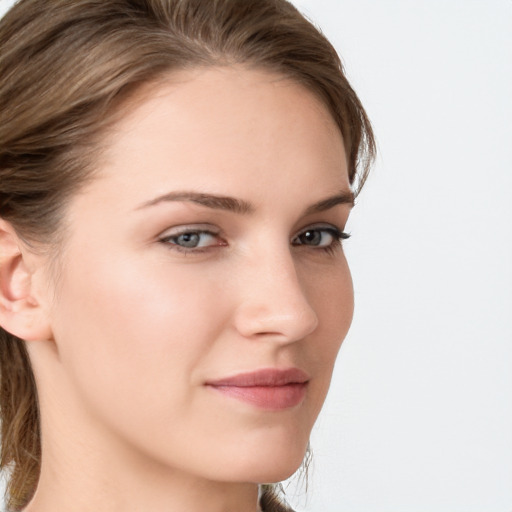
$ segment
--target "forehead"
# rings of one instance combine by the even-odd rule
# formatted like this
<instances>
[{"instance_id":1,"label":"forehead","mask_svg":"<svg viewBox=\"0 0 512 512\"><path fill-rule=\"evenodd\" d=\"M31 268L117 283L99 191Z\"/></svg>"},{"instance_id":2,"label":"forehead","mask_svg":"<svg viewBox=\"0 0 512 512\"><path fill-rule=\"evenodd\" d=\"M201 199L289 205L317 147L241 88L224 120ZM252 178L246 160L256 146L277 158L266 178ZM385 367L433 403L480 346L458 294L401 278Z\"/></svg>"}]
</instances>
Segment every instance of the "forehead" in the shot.
<instances>
[{"instance_id":1,"label":"forehead","mask_svg":"<svg viewBox=\"0 0 512 512\"><path fill-rule=\"evenodd\" d=\"M348 188L346 157L342 137L338 127L326 107L306 88L288 79L270 72L234 66L228 67L187 70L169 75L166 79L144 87L123 106L121 118L108 135L100 175L135 182L141 178L152 179L154 188L156 183L174 188L187 188L192 181L218 186L227 175L238 177L238 181L272 188L272 180L277 176L285 177L292 182L301 176L309 179L311 185L321 180L328 181L324 187L332 189Z\"/></svg>"}]
</instances>

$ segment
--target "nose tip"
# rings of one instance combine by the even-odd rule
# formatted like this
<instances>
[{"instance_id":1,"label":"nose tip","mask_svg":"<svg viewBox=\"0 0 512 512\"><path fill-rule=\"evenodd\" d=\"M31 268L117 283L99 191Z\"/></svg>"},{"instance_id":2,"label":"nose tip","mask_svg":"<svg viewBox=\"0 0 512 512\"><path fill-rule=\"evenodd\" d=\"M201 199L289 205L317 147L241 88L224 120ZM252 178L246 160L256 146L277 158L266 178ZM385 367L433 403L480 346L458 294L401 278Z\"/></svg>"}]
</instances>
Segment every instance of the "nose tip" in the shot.
<instances>
[{"instance_id":1,"label":"nose tip","mask_svg":"<svg viewBox=\"0 0 512 512\"><path fill-rule=\"evenodd\" d=\"M318 319L313 310L300 312L284 311L275 311L269 307L263 308L258 311L244 311L244 318L239 317L237 328L240 333L246 337L260 337L265 335L272 336L284 342L291 342L300 340L313 332L318 325Z\"/></svg>"},{"instance_id":2,"label":"nose tip","mask_svg":"<svg viewBox=\"0 0 512 512\"><path fill-rule=\"evenodd\" d=\"M300 340L315 331L319 322L317 314L309 302L306 294L301 286L294 269L278 276L268 274L262 279L252 281L250 291L239 304L236 314L235 322L238 332L245 337L249 338L267 336L281 342L286 343Z\"/></svg>"}]
</instances>

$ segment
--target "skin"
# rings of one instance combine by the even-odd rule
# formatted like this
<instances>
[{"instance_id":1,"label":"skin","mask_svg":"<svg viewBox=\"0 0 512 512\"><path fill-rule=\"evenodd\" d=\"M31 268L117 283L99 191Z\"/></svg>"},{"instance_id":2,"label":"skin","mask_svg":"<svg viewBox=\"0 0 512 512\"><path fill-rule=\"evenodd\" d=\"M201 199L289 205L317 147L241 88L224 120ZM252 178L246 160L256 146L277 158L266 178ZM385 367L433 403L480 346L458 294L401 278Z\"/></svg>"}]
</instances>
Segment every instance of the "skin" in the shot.
<instances>
[{"instance_id":1,"label":"skin","mask_svg":"<svg viewBox=\"0 0 512 512\"><path fill-rule=\"evenodd\" d=\"M18 291L10 296L26 299L3 318L6 326L26 337L39 391L42 420L43 458L40 485L27 511L145 511L256 512L258 483L284 480L296 470L303 458L312 428L326 396L335 359L353 316L353 289L344 251L328 229L344 229L352 206L346 201L319 212L305 212L315 203L340 194L351 195L342 136L328 112L315 96L294 82L264 71L237 67L223 67L174 73L168 80L142 92L110 134L94 180L72 199L65 214L66 239L59 253L58 280L49 270L49 260L31 253L19 243L20 263L11 274ZM205 382L259 369L300 367L310 377L305 397L297 406L275 411L226 396L206 386ZM229 196L250 204L250 212L239 212L202 205L190 200L155 200L163 195L182 191ZM190 231L211 230L214 235L200 234L201 247L183 252L176 237L184 227ZM23 308L31 308L35 320L21 322ZM315 235L315 245L304 233L309 228Z\"/></svg>"}]
</instances>

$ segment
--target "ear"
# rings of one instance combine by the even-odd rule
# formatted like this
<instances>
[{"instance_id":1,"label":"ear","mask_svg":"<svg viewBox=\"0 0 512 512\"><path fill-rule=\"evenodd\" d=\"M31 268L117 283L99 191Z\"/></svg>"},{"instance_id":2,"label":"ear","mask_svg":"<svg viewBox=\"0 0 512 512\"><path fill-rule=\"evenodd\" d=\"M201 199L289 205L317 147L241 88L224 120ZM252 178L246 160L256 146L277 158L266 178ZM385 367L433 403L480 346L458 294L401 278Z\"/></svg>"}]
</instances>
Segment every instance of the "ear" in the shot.
<instances>
[{"instance_id":1,"label":"ear","mask_svg":"<svg viewBox=\"0 0 512 512\"><path fill-rule=\"evenodd\" d=\"M41 298L37 296L35 284L35 274L41 271L41 262L25 246L9 223L0 218L0 326L8 332L26 341L46 340L50 339L52 335L49 322Z\"/></svg>"}]
</instances>

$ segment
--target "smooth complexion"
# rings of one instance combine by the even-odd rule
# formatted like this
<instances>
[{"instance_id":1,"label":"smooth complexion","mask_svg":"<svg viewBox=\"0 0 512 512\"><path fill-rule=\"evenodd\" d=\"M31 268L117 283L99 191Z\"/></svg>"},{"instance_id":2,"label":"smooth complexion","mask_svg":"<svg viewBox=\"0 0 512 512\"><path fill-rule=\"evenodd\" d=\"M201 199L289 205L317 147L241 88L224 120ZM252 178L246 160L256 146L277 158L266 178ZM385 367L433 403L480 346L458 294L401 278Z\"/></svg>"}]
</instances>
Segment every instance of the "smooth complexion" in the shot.
<instances>
[{"instance_id":1,"label":"smooth complexion","mask_svg":"<svg viewBox=\"0 0 512 512\"><path fill-rule=\"evenodd\" d=\"M312 428L326 396L335 359L352 319L354 291L340 240L352 205L342 136L326 108L313 94L290 80L262 71L233 66L173 73L166 82L145 90L110 134L94 180L72 199L65 214L66 238L59 254L58 280L48 270L48 260L27 256L33 307L39 307L47 323L47 338L28 342L39 391L42 415L43 461L40 485L28 511L123 511L256 512L258 483L284 480L300 466Z\"/></svg>"}]
</instances>

